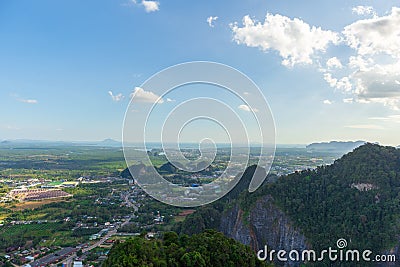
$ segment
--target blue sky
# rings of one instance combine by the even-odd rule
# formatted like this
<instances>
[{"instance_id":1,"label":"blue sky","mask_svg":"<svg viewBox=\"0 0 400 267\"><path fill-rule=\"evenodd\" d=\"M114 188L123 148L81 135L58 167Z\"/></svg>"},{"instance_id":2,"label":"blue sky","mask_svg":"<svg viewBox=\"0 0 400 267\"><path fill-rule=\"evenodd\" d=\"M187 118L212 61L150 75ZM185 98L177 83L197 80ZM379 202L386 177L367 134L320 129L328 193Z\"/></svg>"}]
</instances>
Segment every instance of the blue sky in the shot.
<instances>
[{"instance_id":1,"label":"blue sky","mask_svg":"<svg viewBox=\"0 0 400 267\"><path fill-rule=\"evenodd\" d=\"M0 1L0 10L0 139L97 140L108 138L121 139L121 126L131 93L153 74L174 64L197 60L218 62L232 66L249 76L261 89L268 101L275 119L277 143L304 143L334 140L364 140L394 145L400 144L398 137L400 130L400 31L397 26L400 22L400 11L396 9L397 1L266 1L256 0L234 1L124 1L40 1ZM178 104L176 96L172 101L164 101L163 105Z\"/></svg>"}]
</instances>

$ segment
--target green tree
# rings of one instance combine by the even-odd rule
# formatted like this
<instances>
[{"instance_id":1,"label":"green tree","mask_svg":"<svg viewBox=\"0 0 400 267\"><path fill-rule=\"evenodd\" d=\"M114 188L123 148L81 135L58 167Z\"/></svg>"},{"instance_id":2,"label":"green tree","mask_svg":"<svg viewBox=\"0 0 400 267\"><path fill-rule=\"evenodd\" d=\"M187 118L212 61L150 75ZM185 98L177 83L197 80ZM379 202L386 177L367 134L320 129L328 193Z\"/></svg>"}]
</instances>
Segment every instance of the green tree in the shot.
<instances>
[{"instance_id":1,"label":"green tree","mask_svg":"<svg viewBox=\"0 0 400 267\"><path fill-rule=\"evenodd\" d=\"M187 267L203 267L207 266L205 261L199 252L195 251L193 251L184 254L181 259L182 265L182 266Z\"/></svg>"}]
</instances>

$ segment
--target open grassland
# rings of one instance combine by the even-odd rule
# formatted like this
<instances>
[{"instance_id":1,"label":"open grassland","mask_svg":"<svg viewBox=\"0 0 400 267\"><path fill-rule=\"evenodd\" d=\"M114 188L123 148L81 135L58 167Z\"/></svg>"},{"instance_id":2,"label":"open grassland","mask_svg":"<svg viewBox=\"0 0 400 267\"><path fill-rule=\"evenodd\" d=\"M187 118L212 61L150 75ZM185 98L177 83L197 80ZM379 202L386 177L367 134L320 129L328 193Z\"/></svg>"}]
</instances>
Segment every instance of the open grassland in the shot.
<instances>
[{"instance_id":1,"label":"open grassland","mask_svg":"<svg viewBox=\"0 0 400 267\"><path fill-rule=\"evenodd\" d=\"M31 201L18 203L10 206L8 207L13 211L20 211L28 209L36 209L42 206L50 203L65 202L66 202L65 199L61 198L57 198L59 199L48 199L40 201Z\"/></svg>"}]
</instances>

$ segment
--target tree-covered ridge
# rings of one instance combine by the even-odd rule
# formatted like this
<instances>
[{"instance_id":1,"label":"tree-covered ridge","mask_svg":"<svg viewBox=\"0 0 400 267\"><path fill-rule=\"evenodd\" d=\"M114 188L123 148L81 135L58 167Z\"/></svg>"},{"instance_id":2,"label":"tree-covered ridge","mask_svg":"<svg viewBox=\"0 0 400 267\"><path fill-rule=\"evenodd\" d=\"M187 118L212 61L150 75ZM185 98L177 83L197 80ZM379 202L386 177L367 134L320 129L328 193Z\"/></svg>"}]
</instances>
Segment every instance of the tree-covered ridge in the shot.
<instances>
[{"instance_id":1,"label":"tree-covered ridge","mask_svg":"<svg viewBox=\"0 0 400 267\"><path fill-rule=\"evenodd\" d=\"M221 233L212 230L208 230L202 233L190 236L184 235L179 236L174 232L169 232L165 233L163 239L157 240L147 240L141 237L130 239L123 243L116 244L111 250L108 257L103 266L107 267L144 266L172 266L177 267L181 266L190 267L203 267L207 266L224 267L236 267L268 266L263 262L259 261L256 257L255 253L248 247L232 239L226 237Z\"/></svg>"},{"instance_id":2,"label":"tree-covered ridge","mask_svg":"<svg viewBox=\"0 0 400 267\"><path fill-rule=\"evenodd\" d=\"M251 206L259 196L269 194L273 196L276 202L292 219L307 237L314 249L322 249L335 245L336 239L345 238L349 243L349 248L368 249L378 252L391 247L398 243L400 224L400 151L392 147L384 147L374 144L366 144L337 160L332 165L319 167L314 170L306 170L282 177L275 183L264 186L254 194L243 194L242 207Z\"/></svg>"},{"instance_id":3,"label":"tree-covered ridge","mask_svg":"<svg viewBox=\"0 0 400 267\"><path fill-rule=\"evenodd\" d=\"M400 221L400 150L390 147L385 147L374 144L366 144L337 160L332 165L319 167L314 170L305 170L281 177L274 182L267 182L254 193L248 193L246 186L241 187L242 191L238 197L232 198L227 197L209 205L200 208L194 213L187 217L179 229L182 233L194 234L207 228L218 228L219 221L235 203L240 205L245 219L255 206L256 201L262 197L269 195L273 197L275 205L285 212L298 229L306 236L309 245L316 250L326 249L330 247L336 248L336 242L340 237L347 240L349 249L370 250L377 254L399 244ZM241 182L245 184L251 177L254 167L243 174Z\"/></svg>"}]
</instances>

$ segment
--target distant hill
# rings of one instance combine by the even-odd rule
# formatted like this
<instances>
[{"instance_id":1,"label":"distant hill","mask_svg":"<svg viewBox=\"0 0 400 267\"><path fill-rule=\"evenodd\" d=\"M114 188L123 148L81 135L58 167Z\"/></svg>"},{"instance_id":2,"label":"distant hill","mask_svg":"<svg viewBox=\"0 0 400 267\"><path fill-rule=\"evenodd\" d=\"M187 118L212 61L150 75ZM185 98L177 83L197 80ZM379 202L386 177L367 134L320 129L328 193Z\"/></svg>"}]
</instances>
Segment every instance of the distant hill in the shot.
<instances>
[{"instance_id":1,"label":"distant hill","mask_svg":"<svg viewBox=\"0 0 400 267\"><path fill-rule=\"evenodd\" d=\"M16 139L12 140L4 140L0 142L0 146L24 146L35 147L39 146L44 147L51 147L58 146L56 147L65 146L92 146L115 147L120 147L122 146L122 142L114 140L115 139L107 139L100 141L61 141L41 140L19 139Z\"/></svg>"},{"instance_id":2,"label":"distant hill","mask_svg":"<svg viewBox=\"0 0 400 267\"><path fill-rule=\"evenodd\" d=\"M329 142L313 143L306 146L307 150L314 151L331 151L347 153L362 145L366 143L365 141L350 141L346 142L340 141L331 141Z\"/></svg>"},{"instance_id":3,"label":"distant hill","mask_svg":"<svg viewBox=\"0 0 400 267\"><path fill-rule=\"evenodd\" d=\"M107 138L109 139L106 139L102 141L97 143L97 145L101 146L105 146L120 147L122 146L122 143L119 141L117 141L113 139Z\"/></svg>"},{"instance_id":4,"label":"distant hill","mask_svg":"<svg viewBox=\"0 0 400 267\"><path fill-rule=\"evenodd\" d=\"M253 176L256 172L257 171L261 176L265 177L266 173L265 169L256 165L252 165L247 168L246 169L243 173L238 174L238 176L242 176L238 182L235 186L235 187L231 189L228 194L221 198L221 201L228 200L228 201L234 199L238 198L241 193L247 191L248 191L250 183L253 178ZM269 179L265 179L265 183L269 181Z\"/></svg>"},{"instance_id":5,"label":"distant hill","mask_svg":"<svg viewBox=\"0 0 400 267\"><path fill-rule=\"evenodd\" d=\"M167 174L173 174L177 172L178 168L174 166L175 165L169 162L168 162L164 164L159 168L158 169L159 172Z\"/></svg>"}]
</instances>

